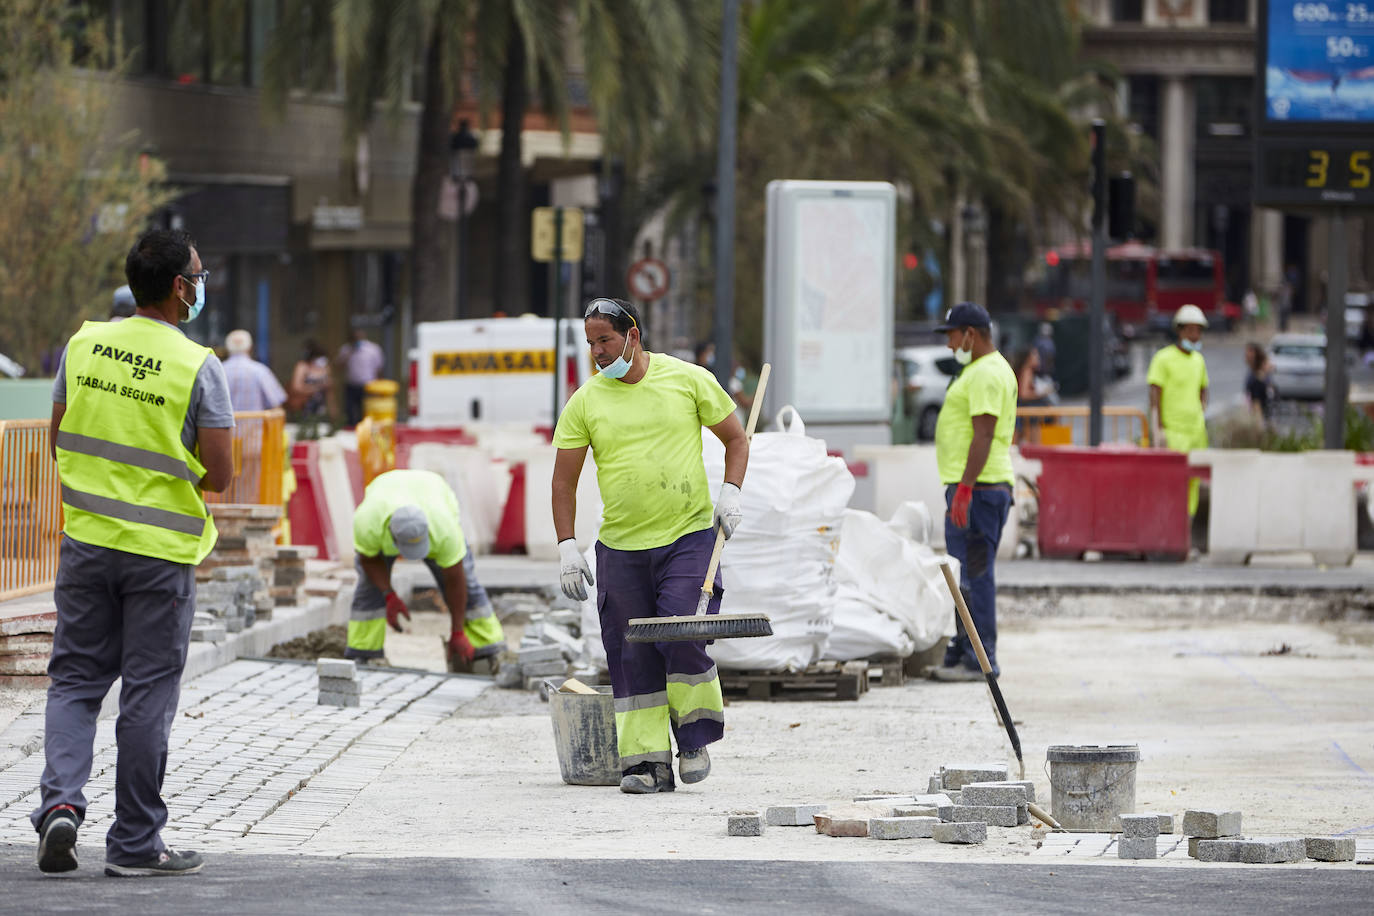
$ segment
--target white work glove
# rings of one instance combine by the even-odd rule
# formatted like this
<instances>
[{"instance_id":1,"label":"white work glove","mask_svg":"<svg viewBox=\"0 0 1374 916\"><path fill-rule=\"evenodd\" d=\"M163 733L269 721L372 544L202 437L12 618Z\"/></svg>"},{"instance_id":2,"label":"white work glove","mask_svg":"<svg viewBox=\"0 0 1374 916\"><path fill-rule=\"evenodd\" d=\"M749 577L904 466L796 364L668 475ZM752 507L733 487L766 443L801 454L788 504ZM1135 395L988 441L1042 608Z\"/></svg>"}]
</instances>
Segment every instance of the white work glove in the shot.
<instances>
[{"instance_id":1,"label":"white work glove","mask_svg":"<svg viewBox=\"0 0 1374 916\"><path fill-rule=\"evenodd\" d=\"M742 512L740 502L740 488L734 484L725 481L721 488L715 506L714 523L724 532L724 537L728 540L742 519Z\"/></svg>"},{"instance_id":2,"label":"white work glove","mask_svg":"<svg viewBox=\"0 0 1374 916\"><path fill-rule=\"evenodd\" d=\"M583 579L587 585L595 585L593 574L573 538L568 538L558 543L561 562L560 574L562 591L566 597L580 601L585 601L588 595Z\"/></svg>"}]
</instances>

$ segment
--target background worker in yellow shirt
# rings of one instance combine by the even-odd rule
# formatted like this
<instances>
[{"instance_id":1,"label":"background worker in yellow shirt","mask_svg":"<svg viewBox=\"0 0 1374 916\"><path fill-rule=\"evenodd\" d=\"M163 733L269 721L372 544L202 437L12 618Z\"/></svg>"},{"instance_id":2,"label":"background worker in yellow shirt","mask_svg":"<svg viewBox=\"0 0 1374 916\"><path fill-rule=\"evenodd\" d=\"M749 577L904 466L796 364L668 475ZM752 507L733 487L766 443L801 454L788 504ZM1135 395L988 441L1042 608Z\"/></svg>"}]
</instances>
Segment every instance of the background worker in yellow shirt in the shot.
<instances>
[{"instance_id":1,"label":"background worker in yellow shirt","mask_svg":"<svg viewBox=\"0 0 1374 916\"><path fill-rule=\"evenodd\" d=\"M679 775L684 783L698 783L710 773L707 745L721 739L724 729L723 700L716 666L701 642L636 643L624 639L631 618L688 614L695 610L714 544L713 521L729 539L741 519L740 490L750 448L732 399L705 368L643 349L639 315L629 301L601 298L590 301L584 315L585 333L600 372L575 392L558 420L553 442L557 450L552 483L552 510L561 558L561 583L564 594L579 601L587 597L584 584L597 586L597 604L613 689L623 793L647 794L674 790L671 739L679 751ZM595 455L603 518L596 546L596 572L594 578L574 539L577 484L589 446ZM713 511L702 456L702 426L709 428L725 445L725 474ZM707 613L719 611L721 581L719 570Z\"/></svg>"},{"instance_id":2,"label":"background worker in yellow shirt","mask_svg":"<svg viewBox=\"0 0 1374 916\"><path fill-rule=\"evenodd\" d=\"M1150 404L1151 440L1156 446L1183 452L1208 447L1205 417L1209 382L1200 338L1208 322L1200 308L1191 304L1180 307L1174 318L1174 325L1178 335L1177 342L1158 351L1151 360L1147 376ZM1189 481L1188 510L1190 518L1197 512L1200 482L1194 478Z\"/></svg>"},{"instance_id":3,"label":"background worker in yellow shirt","mask_svg":"<svg viewBox=\"0 0 1374 916\"><path fill-rule=\"evenodd\" d=\"M1013 471L1009 452L1015 424L1018 384L1014 371L992 342L990 317L985 309L971 302L955 304L941 327L957 361L964 367L949 387L937 421L935 439L938 471L946 488L948 511L945 520L946 551L960 561L960 587L994 674L1001 673L996 660L995 558L1012 501ZM980 680L984 677L970 639L959 622L956 635L947 646L942 666L930 672L935 680Z\"/></svg>"}]
</instances>

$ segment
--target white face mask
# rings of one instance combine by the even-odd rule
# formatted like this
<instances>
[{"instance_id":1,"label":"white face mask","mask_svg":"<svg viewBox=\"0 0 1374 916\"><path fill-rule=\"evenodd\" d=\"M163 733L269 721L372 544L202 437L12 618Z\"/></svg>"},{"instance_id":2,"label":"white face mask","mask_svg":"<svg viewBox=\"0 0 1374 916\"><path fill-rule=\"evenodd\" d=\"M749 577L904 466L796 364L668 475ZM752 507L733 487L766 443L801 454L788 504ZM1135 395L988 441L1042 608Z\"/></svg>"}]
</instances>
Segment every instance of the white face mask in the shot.
<instances>
[{"instance_id":1,"label":"white face mask","mask_svg":"<svg viewBox=\"0 0 1374 916\"><path fill-rule=\"evenodd\" d=\"M971 345L969 349L962 349L962 344L967 341L967 336L969 332L966 332L966 340L961 342L961 348L954 351L954 358L960 365L965 366L971 363L972 359Z\"/></svg>"}]
</instances>

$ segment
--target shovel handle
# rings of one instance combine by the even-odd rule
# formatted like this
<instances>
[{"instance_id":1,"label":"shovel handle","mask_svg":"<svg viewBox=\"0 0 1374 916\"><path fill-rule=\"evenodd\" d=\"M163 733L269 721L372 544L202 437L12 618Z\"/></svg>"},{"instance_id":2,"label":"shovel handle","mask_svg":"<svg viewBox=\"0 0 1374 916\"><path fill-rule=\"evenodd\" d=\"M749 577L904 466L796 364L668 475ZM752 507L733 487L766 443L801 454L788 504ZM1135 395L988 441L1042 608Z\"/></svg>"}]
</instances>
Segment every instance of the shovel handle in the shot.
<instances>
[{"instance_id":1,"label":"shovel handle","mask_svg":"<svg viewBox=\"0 0 1374 916\"><path fill-rule=\"evenodd\" d=\"M968 634L983 673L987 675L991 673L991 666L959 587L947 563L941 561L940 566L967 634Z\"/></svg>"},{"instance_id":2,"label":"shovel handle","mask_svg":"<svg viewBox=\"0 0 1374 916\"><path fill-rule=\"evenodd\" d=\"M751 440L756 427L771 370L771 364L765 362L761 367L754 397L751 405L745 432L747 439ZM711 592L725 538L723 530L717 528L714 546L702 588L703 593Z\"/></svg>"}]
</instances>

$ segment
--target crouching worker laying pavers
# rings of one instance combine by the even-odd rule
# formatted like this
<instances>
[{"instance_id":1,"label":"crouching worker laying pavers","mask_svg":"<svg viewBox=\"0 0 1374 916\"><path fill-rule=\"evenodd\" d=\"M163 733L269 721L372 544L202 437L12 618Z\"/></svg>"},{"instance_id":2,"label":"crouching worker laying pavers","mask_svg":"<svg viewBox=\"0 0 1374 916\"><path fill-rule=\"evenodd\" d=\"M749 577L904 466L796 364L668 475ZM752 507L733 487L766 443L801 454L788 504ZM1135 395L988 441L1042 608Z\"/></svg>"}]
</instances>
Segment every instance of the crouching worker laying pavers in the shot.
<instances>
[{"instance_id":1,"label":"crouching worker laying pavers","mask_svg":"<svg viewBox=\"0 0 1374 916\"><path fill-rule=\"evenodd\" d=\"M505 649L504 634L486 593L475 577L475 565L462 533L457 496L438 473L416 470L393 470L377 476L368 487L354 517L355 565L359 573L347 629L346 657L367 661L383 658L387 625L402 633L400 617L411 618L408 606L391 588L391 571L398 555L411 560L425 560L451 615L451 632L447 644L449 670L472 671L476 660L494 672L500 652Z\"/></svg>"},{"instance_id":2,"label":"crouching worker laying pavers","mask_svg":"<svg viewBox=\"0 0 1374 916\"><path fill-rule=\"evenodd\" d=\"M623 793L644 794L674 790L671 738L676 740L681 781L694 784L706 778L711 768L706 746L723 736L723 699L716 667L701 642L630 643L624 638L631 618L693 614L702 593L702 583L714 547L713 516L728 538L741 519L739 487L747 464L748 442L731 398L705 369L643 348L638 314L628 301L594 298L585 311L585 334L600 373L575 392L558 420L553 442L557 450L552 486L553 517L561 558L561 583L564 594L579 601L587 597L584 583L597 586L596 601L613 689ZM594 455L604 514L597 542L595 578L574 541L577 484L589 445ZM702 457L701 427L706 426L725 444L725 480L713 512ZM707 613L718 613L721 591L719 571Z\"/></svg>"}]
</instances>

